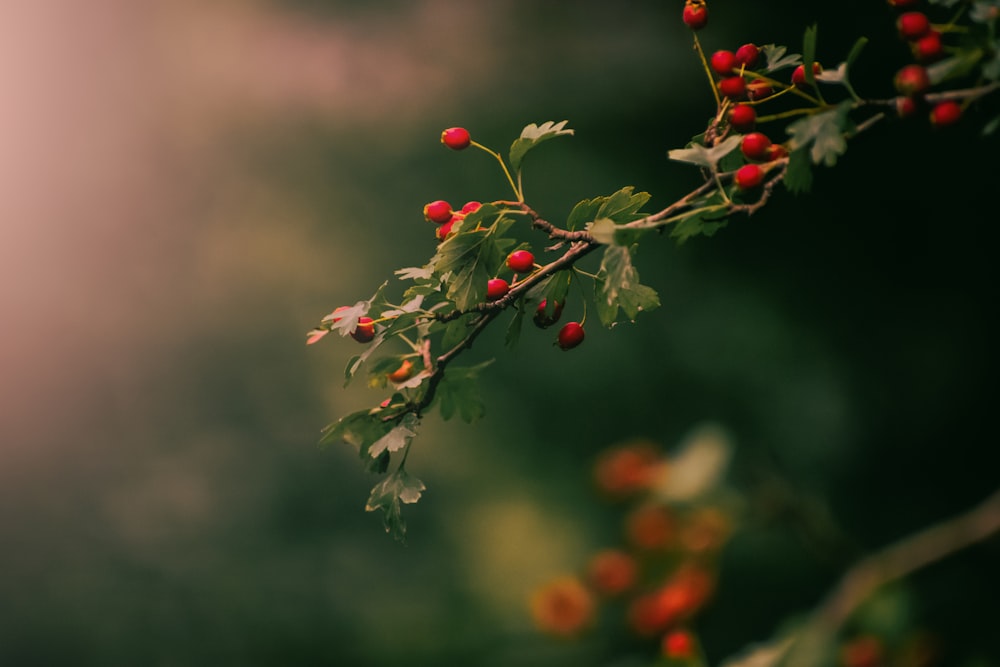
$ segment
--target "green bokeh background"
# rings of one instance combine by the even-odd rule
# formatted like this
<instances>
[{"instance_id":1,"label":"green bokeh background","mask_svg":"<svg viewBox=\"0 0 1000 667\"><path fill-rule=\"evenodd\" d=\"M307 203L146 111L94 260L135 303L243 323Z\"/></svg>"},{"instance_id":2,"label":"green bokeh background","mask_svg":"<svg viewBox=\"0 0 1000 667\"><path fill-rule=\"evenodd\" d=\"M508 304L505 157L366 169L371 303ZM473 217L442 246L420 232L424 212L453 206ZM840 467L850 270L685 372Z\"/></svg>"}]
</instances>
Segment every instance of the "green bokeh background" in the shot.
<instances>
[{"instance_id":1,"label":"green bokeh background","mask_svg":"<svg viewBox=\"0 0 1000 667\"><path fill-rule=\"evenodd\" d=\"M782 516L759 514L725 552L719 595L699 623L711 664L775 633L786 620L813 607L856 556L966 508L996 487L996 139L978 136L983 114L948 132L930 132L921 120L885 123L855 141L835 169L819 170L809 195L780 194L757 215L680 246L665 238L645 240L636 259L644 281L659 291L663 307L613 331L590 325L585 345L567 354L552 347L552 333L526 329L516 351L503 350L501 332L488 332L469 356L498 359L481 381L489 413L476 425L426 419L408 465L429 487L420 504L406 508L410 540L395 544L363 506L372 483L351 450L315 447L324 424L382 398L359 384L342 389L342 368L359 347L348 338L305 347L303 334L335 306L367 298L397 267L422 265L434 250L433 230L419 215L424 202L505 198L505 181L485 154L446 152L436 140L441 128L463 124L481 143L504 150L526 123L568 119L577 136L548 143L526 161L526 196L538 211L557 221L579 200L634 185L662 207L697 184L698 174L665 158L701 129L713 105L676 2L300 2L130 5L102 0L85 16L68 4L49 18L24 10L26 33L46 37L50 18L72 17L97 51L57 49L50 69L27 57L16 66L26 80L66 86L128 74L127 85L72 92L35 136L44 186L36 218L7 218L5 398L0 431L0 665L609 665L598 639L578 646L550 641L532 630L524 601L534 586L581 563L616 535L618 516L590 492L589 469L597 452L628 437L649 437L670 447L699 423L720 423L734 441L733 487L757 489L773 476L829 513L852 547L816 555ZM704 48L733 48L746 41L799 46L804 26L819 24L818 59L836 63L860 34L873 40L856 67L855 86L875 97L891 96L891 73L908 60L885 3L714 2ZM917 576L908 613L940 634L951 664L999 664L994 636L998 546L994 539ZM115 137L138 119L130 151L88 137ZM140 192L127 186L135 170L147 175ZM80 184L82 207L62 192ZM65 133L84 143L49 143Z\"/></svg>"}]
</instances>

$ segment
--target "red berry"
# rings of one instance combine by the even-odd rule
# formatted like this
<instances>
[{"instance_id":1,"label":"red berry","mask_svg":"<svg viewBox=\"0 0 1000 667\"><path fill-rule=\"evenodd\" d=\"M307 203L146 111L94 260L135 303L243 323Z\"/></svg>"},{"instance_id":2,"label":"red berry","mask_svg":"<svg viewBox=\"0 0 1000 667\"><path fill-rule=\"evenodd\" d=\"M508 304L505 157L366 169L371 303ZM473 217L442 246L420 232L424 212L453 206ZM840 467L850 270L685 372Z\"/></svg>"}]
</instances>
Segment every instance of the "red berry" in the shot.
<instances>
[{"instance_id":1,"label":"red berry","mask_svg":"<svg viewBox=\"0 0 1000 667\"><path fill-rule=\"evenodd\" d=\"M471 137L469 132L465 128L453 127L444 130L441 135L441 143L454 150L461 150L469 146L471 142Z\"/></svg>"},{"instance_id":2,"label":"red berry","mask_svg":"<svg viewBox=\"0 0 1000 667\"><path fill-rule=\"evenodd\" d=\"M746 83L742 76L731 76L721 80L718 85L720 91L725 97L736 100L743 99L746 95Z\"/></svg>"},{"instance_id":3,"label":"red berry","mask_svg":"<svg viewBox=\"0 0 1000 667\"><path fill-rule=\"evenodd\" d=\"M738 65L742 65L747 69L752 69L756 64L760 54L758 47L752 43L747 43L738 48L735 53L736 61Z\"/></svg>"},{"instance_id":4,"label":"red berry","mask_svg":"<svg viewBox=\"0 0 1000 667\"><path fill-rule=\"evenodd\" d=\"M447 201L441 200L436 200L425 205L423 209L424 216L427 220L441 225L451 219L452 215L452 210L450 205Z\"/></svg>"},{"instance_id":5,"label":"red berry","mask_svg":"<svg viewBox=\"0 0 1000 667\"><path fill-rule=\"evenodd\" d=\"M713 70L719 74L725 76L731 75L737 63L735 54L727 50L720 50L713 53L710 59L710 65Z\"/></svg>"},{"instance_id":6,"label":"red berry","mask_svg":"<svg viewBox=\"0 0 1000 667\"><path fill-rule=\"evenodd\" d=\"M585 335L584 329L580 323L576 322L569 322L562 327L558 333L557 338L557 343L562 350L568 350L577 346L583 342Z\"/></svg>"},{"instance_id":7,"label":"red berry","mask_svg":"<svg viewBox=\"0 0 1000 667\"><path fill-rule=\"evenodd\" d=\"M897 115L901 118L909 117L915 114L917 110L917 103L915 99L911 97L896 97L896 107Z\"/></svg>"},{"instance_id":8,"label":"red berry","mask_svg":"<svg viewBox=\"0 0 1000 667\"><path fill-rule=\"evenodd\" d=\"M763 169L758 164L747 164L738 169L734 177L734 181L739 189L746 190L756 187L763 181L764 175Z\"/></svg>"},{"instance_id":9,"label":"red berry","mask_svg":"<svg viewBox=\"0 0 1000 667\"><path fill-rule=\"evenodd\" d=\"M509 290L509 285L507 281L501 278L493 278L488 281L487 288L487 295L486 297L488 301L495 301L505 296Z\"/></svg>"},{"instance_id":10,"label":"red berry","mask_svg":"<svg viewBox=\"0 0 1000 667\"><path fill-rule=\"evenodd\" d=\"M788 156L788 152L785 146L781 144L771 144L768 149L765 158L768 161L772 161L783 158Z\"/></svg>"},{"instance_id":11,"label":"red berry","mask_svg":"<svg viewBox=\"0 0 1000 667\"><path fill-rule=\"evenodd\" d=\"M940 33L932 29L912 43L912 49L917 60L924 62L929 62L939 59L943 54L943 46Z\"/></svg>"},{"instance_id":12,"label":"red berry","mask_svg":"<svg viewBox=\"0 0 1000 667\"><path fill-rule=\"evenodd\" d=\"M372 340L375 335L375 330L372 318L368 317L360 317L358 320L358 324L354 331L352 331L350 335L359 342L366 343Z\"/></svg>"},{"instance_id":13,"label":"red berry","mask_svg":"<svg viewBox=\"0 0 1000 667\"><path fill-rule=\"evenodd\" d=\"M563 308L563 304L555 301L551 313L546 313L546 307L547 301L543 299L538 305L535 313L533 317L533 321L536 326L544 329L556 323L560 318Z\"/></svg>"},{"instance_id":14,"label":"red berry","mask_svg":"<svg viewBox=\"0 0 1000 667\"><path fill-rule=\"evenodd\" d=\"M958 102L954 100L947 100L939 103L932 108L930 116L931 123L936 127L941 127L951 125L957 122L961 117L962 113L962 109Z\"/></svg>"},{"instance_id":15,"label":"red berry","mask_svg":"<svg viewBox=\"0 0 1000 667\"><path fill-rule=\"evenodd\" d=\"M763 160L767 155L768 150L771 145L771 140L764 134L760 132L751 132L743 137L741 144L741 149L743 153L748 159L757 160Z\"/></svg>"},{"instance_id":16,"label":"red berry","mask_svg":"<svg viewBox=\"0 0 1000 667\"><path fill-rule=\"evenodd\" d=\"M928 18L923 12L915 11L902 13L897 19L897 27L899 34L903 39L910 40L915 40L925 35L930 29L930 23Z\"/></svg>"},{"instance_id":17,"label":"red berry","mask_svg":"<svg viewBox=\"0 0 1000 667\"><path fill-rule=\"evenodd\" d=\"M734 129L739 132L746 132L754 128L756 120L756 112L752 106L745 104L735 104L732 108L729 114L729 122Z\"/></svg>"},{"instance_id":18,"label":"red berry","mask_svg":"<svg viewBox=\"0 0 1000 667\"><path fill-rule=\"evenodd\" d=\"M756 101L769 97L773 94L773 90L770 84L765 79L757 78L747 84L747 94L750 99Z\"/></svg>"},{"instance_id":19,"label":"red berry","mask_svg":"<svg viewBox=\"0 0 1000 667\"><path fill-rule=\"evenodd\" d=\"M507 257L506 264L514 273L530 273L534 267L534 257L532 253L526 250L516 250Z\"/></svg>"},{"instance_id":20,"label":"red berry","mask_svg":"<svg viewBox=\"0 0 1000 667\"><path fill-rule=\"evenodd\" d=\"M805 65L801 64L793 71L791 79L793 84L800 87L807 85L807 82L805 74ZM822 72L822 68L820 64L814 61L812 65L812 71L814 75L816 75Z\"/></svg>"},{"instance_id":21,"label":"red berry","mask_svg":"<svg viewBox=\"0 0 1000 667\"><path fill-rule=\"evenodd\" d=\"M440 225L436 230L436 236L439 241L443 241L452 234L453 224L462 218L453 215L450 220Z\"/></svg>"},{"instance_id":22,"label":"red berry","mask_svg":"<svg viewBox=\"0 0 1000 667\"><path fill-rule=\"evenodd\" d=\"M469 214L474 212L478 210L482 206L481 202L477 201L470 201L463 205L460 212L464 214Z\"/></svg>"},{"instance_id":23,"label":"red berry","mask_svg":"<svg viewBox=\"0 0 1000 667\"><path fill-rule=\"evenodd\" d=\"M916 64L909 64L901 68L896 74L894 78L894 84L897 91L901 94L907 96L912 96L921 94L929 88L930 84L930 80L926 69L924 66Z\"/></svg>"},{"instance_id":24,"label":"red berry","mask_svg":"<svg viewBox=\"0 0 1000 667\"><path fill-rule=\"evenodd\" d=\"M669 631L662 639L662 652L665 657L675 660L685 660L693 657L695 646L695 641L690 632L680 629Z\"/></svg>"},{"instance_id":25,"label":"red berry","mask_svg":"<svg viewBox=\"0 0 1000 667\"><path fill-rule=\"evenodd\" d=\"M682 18L685 24L692 30L699 30L707 25L708 16L707 15L707 8L703 0L687 0L682 14Z\"/></svg>"}]
</instances>

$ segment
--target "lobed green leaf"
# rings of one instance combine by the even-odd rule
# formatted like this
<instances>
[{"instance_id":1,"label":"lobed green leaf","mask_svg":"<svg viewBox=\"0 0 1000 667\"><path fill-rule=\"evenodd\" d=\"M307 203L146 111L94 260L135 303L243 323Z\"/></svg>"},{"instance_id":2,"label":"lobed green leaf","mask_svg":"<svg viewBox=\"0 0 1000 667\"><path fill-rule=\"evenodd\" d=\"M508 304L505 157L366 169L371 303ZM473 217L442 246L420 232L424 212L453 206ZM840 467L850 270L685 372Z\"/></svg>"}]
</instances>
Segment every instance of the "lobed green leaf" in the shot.
<instances>
[{"instance_id":1,"label":"lobed green leaf","mask_svg":"<svg viewBox=\"0 0 1000 667\"><path fill-rule=\"evenodd\" d=\"M513 142L509 152L509 157L511 164L515 171L519 170L525 155L529 151L542 142L560 136L569 136L574 134L574 130L564 128L569 121L565 120L557 123L550 120L540 125L530 124L523 129L519 138Z\"/></svg>"},{"instance_id":2,"label":"lobed green leaf","mask_svg":"<svg viewBox=\"0 0 1000 667\"><path fill-rule=\"evenodd\" d=\"M402 517L401 504L408 504L417 503L426 487L421 480L411 475L403 468L399 468L373 487L366 505L366 511L382 511L385 530L397 540L401 541L405 540L406 525Z\"/></svg>"}]
</instances>

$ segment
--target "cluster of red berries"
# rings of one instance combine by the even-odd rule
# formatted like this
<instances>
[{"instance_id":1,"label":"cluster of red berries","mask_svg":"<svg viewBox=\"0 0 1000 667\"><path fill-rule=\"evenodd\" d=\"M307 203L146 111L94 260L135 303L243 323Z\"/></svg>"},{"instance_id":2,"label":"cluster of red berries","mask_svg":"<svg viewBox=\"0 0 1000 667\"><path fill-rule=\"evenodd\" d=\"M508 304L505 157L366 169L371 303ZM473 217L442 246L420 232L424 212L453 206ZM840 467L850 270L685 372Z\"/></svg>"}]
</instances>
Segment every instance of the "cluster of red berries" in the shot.
<instances>
[{"instance_id":1,"label":"cluster of red berries","mask_svg":"<svg viewBox=\"0 0 1000 667\"><path fill-rule=\"evenodd\" d=\"M453 225L481 208L482 204L478 201L469 201L457 211L445 200L436 200L424 205L423 213L426 220L437 224L436 235L439 242L446 240L453 232ZM513 272L515 283L519 275L524 276L532 273L536 268L534 255L528 249L518 249L509 254L505 262L506 267ZM582 324L578 322L569 322L562 327L558 333L556 343L563 350L573 349L584 341L585 333ZM563 308L563 303L554 303L552 308L547 308L547 302L543 299L537 306L532 321L540 328L547 328L559 321ZM472 144L471 135L467 129L460 127L453 127L444 130L441 135L441 143L450 149L461 150ZM487 284L486 300L490 302L498 301L507 295L513 284L504 278L498 276L489 280Z\"/></svg>"},{"instance_id":2,"label":"cluster of red berries","mask_svg":"<svg viewBox=\"0 0 1000 667\"><path fill-rule=\"evenodd\" d=\"M450 203L445 200L436 200L424 205L423 212L425 219L438 225L435 231L435 235L439 242L444 240L452 233L455 223L463 219L468 215L478 210L483 205L478 201L470 201L466 203L458 210L453 210Z\"/></svg>"},{"instance_id":3,"label":"cluster of red berries","mask_svg":"<svg viewBox=\"0 0 1000 667\"><path fill-rule=\"evenodd\" d=\"M902 117L912 116L918 111L924 100L924 95L931 86L931 82L926 65L942 58L944 54L944 47L941 34L930 21L925 13L914 8L919 6L921 0L887 0L890 5L898 9L906 9L897 16L896 26L899 37L907 43L913 55L915 62L903 66L894 77L894 85L900 96L897 101L897 112ZM962 107L956 100L943 100L933 105L929 113L930 122L935 128L955 124L962 116Z\"/></svg>"},{"instance_id":4,"label":"cluster of red berries","mask_svg":"<svg viewBox=\"0 0 1000 667\"><path fill-rule=\"evenodd\" d=\"M575 637L589 630L598 618L597 608L604 602L624 601L623 630L640 639L657 641L660 655L678 662L696 661L699 651L696 637L689 629L692 620L711 598L715 589L714 559L732 532L731 520L726 512L705 503L682 508L659 501L648 492L668 474L672 462L661 454L655 443L639 440L616 445L600 453L594 465L594 477L599 493L608 500L627 502L622 525L624 542L622 546L602 548L593 553L579 573L561 575L535 591L531 599L531 610L536 626L542 631L562 637Z\"/></svg>"},{"instance_id":5,"label":"cluster of red berries","mask_svg":"<svg viewBox=\"0 0 1000 667\"><path fill-rule=\"evenodd\" d=\"M519 275L531 274L536 268L534 255L527 249L518 249L508 255L505 262L506 267L513 272L515 283ZM552 326L560 319L564 304L555 301L552 308L548 308L547 300L543 299L537 305L532 319L536 326L543 329ZM556 343L563 350L568 350L578 346L583 342L585 334L582 324L574 321L564 324L557 335ZM512 283L501 277L496 277L489 280L487 286L487 301L496 301L506 296L512 287Z\"/></svg>"}]
</instances>

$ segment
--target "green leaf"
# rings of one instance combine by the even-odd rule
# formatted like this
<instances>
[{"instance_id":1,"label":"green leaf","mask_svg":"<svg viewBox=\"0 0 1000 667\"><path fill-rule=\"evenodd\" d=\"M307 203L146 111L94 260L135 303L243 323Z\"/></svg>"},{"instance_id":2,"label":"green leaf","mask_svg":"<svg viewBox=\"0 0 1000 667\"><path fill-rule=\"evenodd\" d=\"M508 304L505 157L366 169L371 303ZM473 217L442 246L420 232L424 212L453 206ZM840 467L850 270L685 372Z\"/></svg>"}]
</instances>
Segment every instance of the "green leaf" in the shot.
<instances>
[{"instance_id":1,"label":"green leaf","mask_svg":"<svg viewBox=\"0 0 1000 667\"><path fill-rule=\"evenodd\" d=\"M508 349L513 349L519 341L521 331L524 317L524 301L522 298L518 305L515 309L515 313L508 326L506 331L505 344Z\"/></svg>"},{"instance_id":2,"label":"green leaf","mask_svg":"<svg viewBox=\"0 0 1000 667\"><path fill-rule=\"evenodd\" d=\"M982 65L982 70L983 76L993 81L1000 80L1000 40L995 40L993 46L993 57Z\"/></svg>"},{"instance_id":3,"label":"green leaf","mask_svg":"<svg viewBox=\"0 0 1000 667\"><path fill-rule=\"evenodd\" d=\"M435 271L446 278L447 296L461 310L467 310L485 300L487 283L495 274L506 256L504 251L513 241L509 239L499 239L514 221L501 216L490 226L477 231L459 232L442 243L434 260ZM469 225L473 221L471 214L462 224Z\"/></svg>"},{"instance_id":4,"label":"green leaf","mask_svg":"<svg viewBox=\"0 0 1000 667\"><path fill-rule=\"evenodd\" d=\"M369 446L368 453L371 457L377 459L385 452L396 452L408 445L416 434L415 430L419 423L419 418L412 413L407 413L398 424Z\"/></svg>"},{"instance_id":5,"label":"green leaf","mask_svg":"<svg viewBox=\"0 0 1000 667\"><path fill-rule=\"evenodd\" d=\"M480 397L478 377L481 371L491 364L491 360L469 367L448 367L437 389L435 399L438 403L441 415L444 420L450 420L457 412L466 423L472 423L482 417L485 413L485 405Z\"/></svg>"},{"instance_id":6,"label":"green leaf","mask_svg":"<svg viewBox=\"0 0 1000 667\"><path fill-rule=\"evenodd\" d=\"M602 218L608 219L617 224L623 224L646 216L638 211L650 200L650 194L646 192L634 193L634 186L625 186L613 194L580 201L575 205L567 219L567 228L571 230L583 228L588 224Z\"/></svg>"},{"instance_id":7,"label":"green leaf","mask_svg":"<svg viewBox=\"0 0 1000 667\"><path fill-rule=\"evenodd\" d=\"M632 262L633 249L619 246L608 246L605 250L595 284L595 301L602 324L609 327L614 325L618 320L619 308L629 320L634 320L639 312L651 310L659 306L660 302L656 291L640 283L639 275Z\"/></svg>"},{"instance_id":8,"label":"green leaf","mask_svg":"<svg viewBox=\"0 0 1000 667\"><path fill-rule=\"evenodd\" d=\"M412 504L417 502L426 488L421 480L411 475L403 468L399 468L373 487L366 505L366 511L382 511L385 530L397 540L405 541L406 526L401 514L401 504Z\"/></svg>"},{"instance_id":9,"label":"green leaf","mask_svg":"<svg viewBox=\"0 0 1000 667\"><path fill-rule=\"evenodd\" d=\"M969 14L969 19L977 23L990 24L995 23L1000 12L1000 2L997 0L979 0L974 2Z\"/></svg>"},{"instance_id":10,"label":"green leaf","mask_svg":"<svg viewBox=\"0 0 1000 667\"><path fill-rule=\"evenodd\" d=\"M710 237L728 224L728 215L724 209L714 210L703 210L707 207L724 202L720 193L715 192L712 196L697 204L687 217L673 223L670 235L680 244L695 236L702 235Z\"/></svg>"},{"instance_id":11,"label":"green leaf","mask_svg":"<svg viewBox=\"0 0 1000 667\"><path fill-rule=\"evenodd\" d=\"M683 149L673 149L668 152L668 156L671 160L692 163L716 172L716 166L721 159L739 147L742 139L741 135L733 135L709 149L702 144L693 142Z\"/></svg>"},{"instance_id":12,"label":"green leaf","mask_svg":"<svg viewBox=\"0 0 1000 667\"><path fill-rule=\"evenodd\" d=\"M949 57L930 65L926 69L931 85L937 85L950 79L962 77L972 71L985 54L980 48L970 50L964 50L953 56Z\"/></svg>"},{"instance_id":13,"label":"green leaf","mask_svg":"<svg viewBox=\"0 0 1000 667\"><path fill-rule=\"evenodd\" d=\"M808 147L803 147L791 152L789 156L789 162L783 182L787 190L794 194L807 192L811 189L812 181L812 172L809 154Z\"/></svg>"},{"instance_id":14,"label":"green leaf","mask_svg":"<svg viewBox=\"0 0 1000 667\"><path fill-rule=\"evenodd\" d=\"M362 354L352 357L349 361L345 369L345 378L344 387L347 387L361 366L380 346L386 339L386 333L383 331L376 334L375 338L366 344L366 348Z\"/></svg>"},{"instance_id":15,"label":"green leaf","mask_svg":"<svg viewBox=\"0 0 1000 667\"><path fill-rule=\"evenodd\" d=\"M539 303L544 300L546 304L545 312L548 316L552 314L556 303L564 303L568 292L573 275L570 270L561 270L545 279L530 289L526 295L527 300L533 303Z\"/></svg>"},{"instance_id":16,"label":"green leaf","mask_svg":"<svg viewBox=\"0 0 1000 667\"><path fill-rule=\"evenodd\" d=\"M817 31L817 27L815 24L805 29L803 40L803 52L802 59L804 67L804 73L806 82L811 86L815 86L816 82L812 66L815 60L815 51Z\"/></svg>"},{"instance_id":17,"label":"green leaf","mask_svg":"<svg viewBox=\"0 0 1000 667\"><path fill-rule=\"evenodd\" d=\"M791 152L811 145L810 154L813 164L822 162L827 166L834 166L838 157L846 151L847 143L844 135L850 125L849 112L853 103L846 99L833 109L807 116L788 125L786 130L792 137L790 144Z\"/></svg>"},{"instance_id":18,"label":"green leaf","mask_svg":"<svg viewBox=\"0 0 1000 667\"><path fill-rule=\"evenodd\" d=\"M782 69L796 67L802 63L802 55L793 53L786 55L787 47L773 44L769 44L761 47L760 51L765 57L766 61L765 72L771 73Z\"/></svg>"},{"instance_id":19,"label":"green leaf","mask_svg":"<svg viewBox=\"0 0 1000 667\"><path fill-rule=\"evenodd\" d=\"M363 456L367 455L367 448L390 430L391 425L384 422L378 413L370 410L361 410L349 414L330 424L323 429L319 445L324 447L335 442L345 442L354 446Z\"/></svg>"},{"instance_id":20,"label":"green leaf","mask_svg":"<svg viewBox=\"0 0 1000 667\"><path fill-rule=\"evenodd\" d=\"M512 166L515 171L519 170L526 153L543 141L560 136L569 136L574 134L574 130L564 128L569 121L565 120L557 123L550 120L540 125L530 124L523 129L519 138L513 142L509 152L509 158Z\"/></svg>"},{"instance_id":21,"label":"green leaf","mask_svg":"<svg viewBox=\"0 0 1000 667\"><path fill-rule=\"evenodd\" d=\"M397 270L393 273L401 280L429 280L433 274L433 269L429 266L423 267L409 267Z\"/></svg>"}]
</instances>

